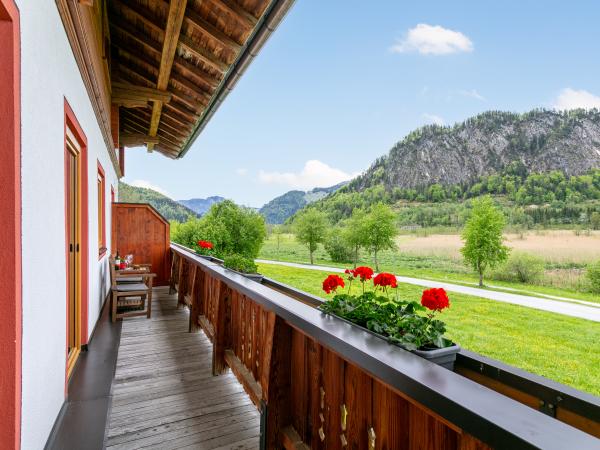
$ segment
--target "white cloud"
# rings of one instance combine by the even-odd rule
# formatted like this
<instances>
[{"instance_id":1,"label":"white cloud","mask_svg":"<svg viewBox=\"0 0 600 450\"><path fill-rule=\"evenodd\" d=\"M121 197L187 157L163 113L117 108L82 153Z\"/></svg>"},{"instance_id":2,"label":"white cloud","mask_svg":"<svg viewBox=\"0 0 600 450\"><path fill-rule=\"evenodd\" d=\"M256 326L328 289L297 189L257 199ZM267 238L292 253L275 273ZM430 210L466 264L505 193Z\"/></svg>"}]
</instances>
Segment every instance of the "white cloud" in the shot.
<instances>
[{"instance_id":1,"label":"white cloud","mask_svg":"<svg viewBox=\"0 0 600 450\"><path fill-rule=\"evenodd\" d=\"M585 109L600 108L600 96L597 96L585 90L577 90L570 88L564 88L559 94L554 102L553 107L558 110L566 110L582 108Z\"/></svg>"},{"instance_id":2,"label":"white cloud","mask_svg":"<svg viewBox=\"0 0 600 450\"><path fill-rule=\"evenodd\" d=\"M444 28L440 26L434 26L426 24L418 24L417 26L409 30L404 37L391 47L392 53L400 53L417 52L421 54L439 55L443 55L462 52L471 52L473 49L473 43L467 36L460 32Z\"/></svg>"},{"instance_id":3,"label":"white cloud","mask_svg":"<svg viewBox=\"0 0 600 450\"><path fill-rule=\"evenodd\" d=\"M427 113L423 113L425 114L422 114L422 119L428 124L434 124L442 126L446 124L443 118L437 115Z\"/></svg>"},{"instance_id":4,"label":"white cloud","mask_svg":"<svg viewBox=\"0 0 600 450\"><path fill-rule=\"evenodd\" d=\"M281 184L292 188L306 190L316 187L328 187L350 179L358 175L358 173L349 174L339 169L334 168L318 160L308 160L305 164L301 171L296 173L288 172L269 172L262 170L259 173L259 181L265 184Z\"/></svg>"},{"instance_id":5,"label":"white cloud","mask_svg":"<svg viewBox=\"0 0 600 450\"><path fill-rule=\"evenodd\" d=\"M240 176L244 176L248 173L248 169L244 168L239 168L235 170L236 174Z\"/></svg>"},{"instance_id":6,"label":"white cloud","mask_svg":"<svg viewBox=\"0 0 600 450\"><path fill-rule=\"evenodd\" d=\"M482 96L477 90L473 89L469 90L459 90L458 92L459 94L464 96L473 98L482 101L486 101L485 97Z\"/></svg>"},{"instance_id":7,"label":"white cloud","mask_svg":"<svg viewBox=\"0 0 600 450\"><path fill-rule=\"evenodd\" d=\"M146 180L142 180L138 179L131 182L130 185L133 186L151 189L164 195L168 197L172 198L171 194L167 191L157 186Z\"/></svg>"}]
</instances>

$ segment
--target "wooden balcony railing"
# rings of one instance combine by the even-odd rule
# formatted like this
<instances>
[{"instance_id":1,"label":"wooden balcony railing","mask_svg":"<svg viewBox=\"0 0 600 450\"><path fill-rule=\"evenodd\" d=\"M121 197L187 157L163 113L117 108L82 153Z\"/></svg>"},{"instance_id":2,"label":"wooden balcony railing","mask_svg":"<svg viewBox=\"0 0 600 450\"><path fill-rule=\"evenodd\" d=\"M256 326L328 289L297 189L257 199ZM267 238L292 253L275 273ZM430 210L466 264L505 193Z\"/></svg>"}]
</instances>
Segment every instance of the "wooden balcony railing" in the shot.
<instances>
[{"instance_id":1,"label":"wooden balcony railing","mask_svg":"<svg viewBox=\"0 0 600 450\"><path fill-rule=\"evenodd\" d=\"M495 362L468 352L460 355L454 372L436 365L341 320L324 314L315 308L321 299L267 279L259 283L222 267L218 260L202 257L182 246L170 244L173 255L172 286L177 289L179 302L190 307L190 332L202 328L213 344L213 374L218 375L229 366L262 414L261 437L262 448L311 449L444 449L481 450L490 448L597 449L600 444L599 436L600 402L597 398L552 382L545 385L540 376L523 377L524 372L505 366L493 369ZM544 411L543 406L535 409L521 401L524 394L530 402L550 396L555 411ZM556 413L557 408L563 408L561 421Z\"/></svg>"}]
</instances>

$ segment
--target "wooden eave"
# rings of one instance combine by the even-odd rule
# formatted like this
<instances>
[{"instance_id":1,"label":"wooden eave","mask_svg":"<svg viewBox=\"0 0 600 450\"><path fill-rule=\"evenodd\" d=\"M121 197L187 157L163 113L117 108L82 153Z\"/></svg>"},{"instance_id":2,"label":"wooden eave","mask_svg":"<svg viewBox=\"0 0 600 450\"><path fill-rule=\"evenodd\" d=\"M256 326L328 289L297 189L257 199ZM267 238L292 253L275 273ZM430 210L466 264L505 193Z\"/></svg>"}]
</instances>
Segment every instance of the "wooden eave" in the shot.
<instances>
[{"instance_id":1,"label":"wooden eave","mask_svg":"<svg viewBox=\"0 0 600 450\"><path fill-rule=\"evenodd\" d=\"M248 64L291 6L293 0L108 0L108 21L110 33L111 78L114 104L119 106L119 131L123 144L144 145L169 157L176 158L183 156Z\"/></svg>"}]
</instances>

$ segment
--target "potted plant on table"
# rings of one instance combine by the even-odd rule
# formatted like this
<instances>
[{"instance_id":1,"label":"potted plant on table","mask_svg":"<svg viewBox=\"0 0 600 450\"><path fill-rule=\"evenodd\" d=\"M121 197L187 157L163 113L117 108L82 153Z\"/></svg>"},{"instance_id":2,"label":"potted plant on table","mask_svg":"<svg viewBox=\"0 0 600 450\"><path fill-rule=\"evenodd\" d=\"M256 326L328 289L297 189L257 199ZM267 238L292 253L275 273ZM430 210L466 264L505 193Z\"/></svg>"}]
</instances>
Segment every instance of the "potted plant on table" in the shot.
<instances>
[{"instance_id":1,"label":"potted plant on table","mask_svg":"<svg viewBox=\"0 0 600 450\"><path fill-rule=\"evenodd\" d=\"M258 268L252 259L238 254L233 254L225 257L223 262L223 266L228 269L238 273L248 278L261 283L263 276L257 272Z\"/></svg>"},{"instance_id":2,"label":"potted plant on table","mask_svg":"<svg viewBox=\"0 0 600 450\"><path fill-rule=\"evenodd\" d=\"M397 345L447 368L452 369L455 359L460 347L443 336L446 330L444 322L435 317L451 305L444 289L434 288L423 290L421 302L400 300L396 277L390 273L381 273L374 276L373 269L364 266L351 270L346 270L348 289L346 293L337 293L337 289L346 287L346 281L339 275L329 275L323 282L323 290L328 294L334 294L333 298L327 300L320 308L323 312L334 315L361 327L393 344ZM359 281L362 285L360 295L351 293L352 282Z\"/></svg>"}]
</instances>

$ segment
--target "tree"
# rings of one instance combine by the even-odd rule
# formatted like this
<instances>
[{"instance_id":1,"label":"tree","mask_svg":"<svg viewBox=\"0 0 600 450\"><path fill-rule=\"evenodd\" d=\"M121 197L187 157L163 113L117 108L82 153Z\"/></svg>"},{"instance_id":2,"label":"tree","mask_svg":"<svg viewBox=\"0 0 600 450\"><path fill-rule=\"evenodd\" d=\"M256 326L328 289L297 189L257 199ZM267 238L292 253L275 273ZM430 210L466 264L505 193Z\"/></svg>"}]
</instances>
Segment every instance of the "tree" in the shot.
<instances>
[{"instance_id":1,"label":"tree","mask_svg":"<svg viewBox=\"0 0 600 450\"><path fill-rule=\"evenodd\" d=\"M272 233L275 237L277 248L277 257L279 257L281 238L284 230L282 225L274 225L272 229Z\"/></svg>"},{"instance_id":2,"label":"tree","mask_svg":"<svg viewBox=\"0 0 600 450\"><path fill-rule=\"evenodd\" d=\"M328 225L328 221L325 213L313 208L310 208L296 216L294 223L294 227L296 238L299 242L308 246L310 257L310 264L314 264L314 252L317 248L319 243L323 243L325 238Z\"/></svg>"},{"instance_id":3,"label":"tree","mask_svg":"<svg viewBox=\"0 0 600 450\"><path fill-rule=\"evenodd\" d=\"M592 213L590 217L590 221L591 227L595 230L600 230L600 212L595 211L595 212Z\"/></svg>"},{"instance_id":4,"label":"tree","mask_svg":"<svg viewBox=\"0 0 600 450\"><path fill-rule=\"evenodd\" d=\"M359 253L360 249L366 246L367 242L366 238L367 232L365 228L366 222L366 214L364 210L360 209L354 209L350 218L346 222L342 232L342 235L347 244L352 249L353 257L352 255L354 268L356 268L359 257Z\"/></svg>"},{"instance_id":5,"label":"tree","mask_svg":"<svg viewBox=\"0 0 600 450\"><path fill-rule=\"evenodd\" d=\"M465 244L461 251L466 262L473 266L479 275L479 286L483 286L483 274L487 268L493 268L507 260L510 249L503 244L503 229L505 225L505 219L501 211L495 207L491 198L487 196L473 201L473 209L463 231L462 236Z\"/></svg>"},{"instance_id":6,"label":"tree","mask_svg":"<svg viewBox=\"0 0 600 450\"><path fill-rule=\"evenodd\" d=\"M222 258L229 255L238 254L252 259L256 258L266 236L266 229L264 218L256 212L248 208L238 206L230 200L226 200L217 204L213 204L207 214L200 219L199 224L200 232L194 236L194 243L199 239L205 239L211 241L215 246L216 255Z\"/></svg>"},{"instance_id":7,"label":"tree","mask_svg":"<svg viewBox=\"0 0 600 450\"><path fill-rule=\"evenodd\" d=\"M398 230L395 223L396 217L394 213L390 207L382 203L378 203L373 206L371 210L366 216L364 220L365 246L373 253L374 262L376 271L379 271L378 260L378 253L382 250L395 248L395 243L394 239L398 233Z\"/></svg>"}]
</instances>

